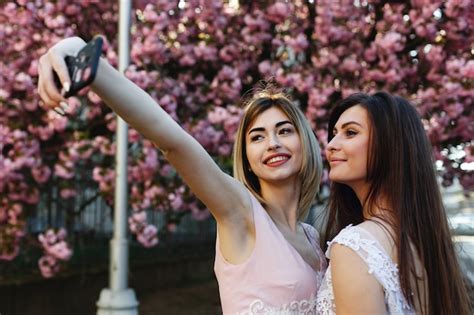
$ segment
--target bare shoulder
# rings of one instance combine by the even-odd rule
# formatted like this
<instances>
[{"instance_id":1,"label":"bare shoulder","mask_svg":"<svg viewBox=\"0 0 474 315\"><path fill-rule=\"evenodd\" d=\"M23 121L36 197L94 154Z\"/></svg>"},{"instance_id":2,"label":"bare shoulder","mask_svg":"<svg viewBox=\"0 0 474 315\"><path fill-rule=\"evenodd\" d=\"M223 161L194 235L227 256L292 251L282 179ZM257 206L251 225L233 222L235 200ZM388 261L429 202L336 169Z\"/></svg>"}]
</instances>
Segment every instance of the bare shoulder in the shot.
<instances>
[{"instance_id":1,"label":"bare shoulder","mask_svg":"<svg viewBox=\"0 0 474 315\"><path fill-rule=\"evenodd\" d=\"M396 257L396 252L394 238L395 234L393 229L388 223L378 220L367 220L362 223L356 226L362 229L371 235L382 247L387 254L395 261Z\"/></svg>"},{"instance_id":2,"label":"bare shoulder","mask_svg":"<svg viewBox=\"0 0 474 315\"><path fill-rule=\"evenodd\" d=\"M344 276L345 281L348 281L354 277L358 277L358 275L363 275L368 274L368 266L360 256L352 249L344 245L338 243L334 243L331 248L331 262L332 274L338 276Z\"/></svg>"},{"instance_id":3,"label":"bare shoulder","mask_svg":"<svg viewBox=\"0 0 474 315\"><path fill-rule=\"evenodd\" d=\"M371 272L369 274L369 269L365 261L352 249L344 245L335 243L332 247L331 252L331 273L336 306L338 313L365 314L376 314L383 313L385 309L384 295L383 288Z\"/></svg>"},{"instance_id":4,"label":"bare shoulder","mask_svg":"<svg viewBox=\"0 0 474 315\"><path fill-rule=\"evenodd\" d=\"M390 228L390 226L385 222L380 221L382 220L365 220L365 221L357 225L357 227L361 228L371 233L372 234L377 233L385 228L386 229Z\"/></svg>"}]
</instances>

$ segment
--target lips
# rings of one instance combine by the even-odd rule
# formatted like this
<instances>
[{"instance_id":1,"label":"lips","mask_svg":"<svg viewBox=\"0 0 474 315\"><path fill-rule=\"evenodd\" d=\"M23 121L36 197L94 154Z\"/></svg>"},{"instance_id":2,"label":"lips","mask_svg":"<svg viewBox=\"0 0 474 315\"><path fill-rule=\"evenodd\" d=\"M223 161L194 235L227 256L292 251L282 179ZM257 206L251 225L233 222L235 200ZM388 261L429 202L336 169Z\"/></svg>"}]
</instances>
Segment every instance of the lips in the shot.
<instances>
[{"instance_id":1,"label":"lips","mask_svg":"<svg viewBox=\"0 0 474 315\"><path fill-rule=\"evenodd\" d=\"M342 162L345 162L346 160L347 159L335 158L331 158L329 161L329 162L331 165L334 164L338 164Z\"/></svg>"},{"instance_id":2,"label":"lips","mask_svg":"<svg viewBox=\"0 0 474 315\"><path fill-rule=\"evenodd\" d=\"M266 158L263 162L266 165L274 167L277 166L281 165L285 163L292 157L288 154L275 154L277 155L272 155Z\"/></svg>"}]
</instances>

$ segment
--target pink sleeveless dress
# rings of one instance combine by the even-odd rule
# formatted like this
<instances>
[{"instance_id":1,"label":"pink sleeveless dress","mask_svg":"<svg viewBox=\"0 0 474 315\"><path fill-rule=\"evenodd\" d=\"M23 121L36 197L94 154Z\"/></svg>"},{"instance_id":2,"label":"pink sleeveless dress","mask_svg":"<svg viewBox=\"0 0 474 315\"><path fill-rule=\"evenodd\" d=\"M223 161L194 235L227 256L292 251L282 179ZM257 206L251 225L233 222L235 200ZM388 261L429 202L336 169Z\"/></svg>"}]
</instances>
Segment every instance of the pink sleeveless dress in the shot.
<instances>
[{"instance_id":1,"label":"pink sleeveless dress","mask_svg":"<svg viewBox=\"0 0 474 315\"><path fill-rule=\"evenodd\" d=\"M304 229L319 259L319 270L315 271L288 242L277 228L268 214L255 197L251 195L256 233L255 247L249 258L244 262L237 265L227 262L220 252L219 237L216 242L216 255L214 268L218 282L223 314L314 314L316 305L316 294L322 281L326 267L326 262L324 255L319 246L317 231L312 226L303 223Z\"/></svg>"}]
</instances>

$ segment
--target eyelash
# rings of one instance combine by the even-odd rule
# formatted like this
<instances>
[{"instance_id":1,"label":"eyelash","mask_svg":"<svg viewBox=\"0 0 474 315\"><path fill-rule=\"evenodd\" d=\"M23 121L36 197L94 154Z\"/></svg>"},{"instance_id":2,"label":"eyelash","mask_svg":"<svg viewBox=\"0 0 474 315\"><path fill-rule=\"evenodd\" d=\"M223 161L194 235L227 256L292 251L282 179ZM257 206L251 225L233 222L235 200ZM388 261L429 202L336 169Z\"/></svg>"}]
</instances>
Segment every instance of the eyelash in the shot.
<instances>
[{"instance_id":1,"label":"eyelash","mask_svg":"<svg viewBox=\"0 0 474 315\"><path fill-rule=\"evenodd\" d=\"M284 128L280 130L279 133L280 134L288 134L292 133L292 129L288 128Z\"/></svg>"},{"instance_id":2,"label":"eyelash","mask_svg":"<svg viewBox=\"0 0 474 315\"><path fill-rule=\"evenodd\" d=\"M282 128L282 129L278 131L279 136L280 135L285 135L290 134L294 131L292 129L288 128ZM250 138L251 141L254 142L262 139L264 137L261 135L255 135Z\"/></svg>"},{"instance_id":3,"label":"eyelash","mask_svg":"<svg viewBox=\"0 0 474 315\"><path fill-rule=\"evenodd\" d=\"M350 129L349 129L345 131L346 136L351 137L357 135L358 133L357 131Z\"/></svg>"},{"instance_id":4,"label":"eyelash","mask_svg":"<svg viewBox=\"0 0 474 315\"><path fill-rule=\"evenodd\" d=\"M346 137L352 137L358 134L358 132L352 129L346 129L348 130L344 130L344 133ZM334 131L333 133L333 137L335 137L337 135L337 131Z\"/></svg>"},{"instance_id":5,"label":"eyelash","mask_svg":"<svg viewBox=\"0 0 474 315\"><path fill-rule=\"evenodd\" d=\"M254 136L253 136L249 139L253 142L254 142L259 140L264 137L260 136L262 135L256 135Z\"/></svg>"}]
</instances>

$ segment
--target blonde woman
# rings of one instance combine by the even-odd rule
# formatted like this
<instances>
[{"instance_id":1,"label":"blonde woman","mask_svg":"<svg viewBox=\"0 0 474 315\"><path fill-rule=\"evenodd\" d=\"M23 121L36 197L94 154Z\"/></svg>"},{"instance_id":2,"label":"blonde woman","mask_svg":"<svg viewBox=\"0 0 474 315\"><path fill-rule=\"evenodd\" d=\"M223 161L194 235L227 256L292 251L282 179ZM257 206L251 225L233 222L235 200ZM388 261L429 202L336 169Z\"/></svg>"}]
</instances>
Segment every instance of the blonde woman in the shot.
<instances>
[{"instance_id":1,"label":"blonde woman","mask_svg":"<svg viewBox=\"0 0 474 315\"><path fill-rule=\"evenodd\" d=\"M302 223L318 191L322 167L319 146L309 125L301 111L282 93L267 91L259 92L247 102L234 147L234 178L224 173L197 141L183 130L151 97L108 64L105 60L101 60L96 78L90 87L112 109L134 128L157 145L194 193L208 208L216 220L217 230L215 271L218 278L223 314L282 313L310 313L315 311L315 299L326 265L325 259L318 245L318 233L312 226ZM86 43L81 39L76 37L62 40L40 58L38 91L45 104L53 109L65 100L54 84L53 71L57 73L64 87L71 86L64 59L68 55L75 55Z\"/></svg>"}]
</instances>

